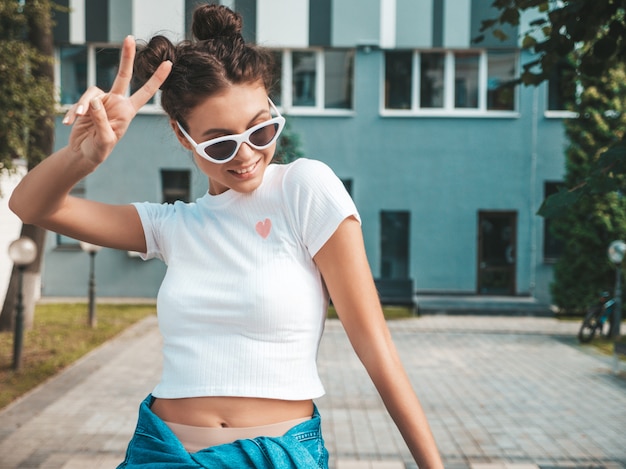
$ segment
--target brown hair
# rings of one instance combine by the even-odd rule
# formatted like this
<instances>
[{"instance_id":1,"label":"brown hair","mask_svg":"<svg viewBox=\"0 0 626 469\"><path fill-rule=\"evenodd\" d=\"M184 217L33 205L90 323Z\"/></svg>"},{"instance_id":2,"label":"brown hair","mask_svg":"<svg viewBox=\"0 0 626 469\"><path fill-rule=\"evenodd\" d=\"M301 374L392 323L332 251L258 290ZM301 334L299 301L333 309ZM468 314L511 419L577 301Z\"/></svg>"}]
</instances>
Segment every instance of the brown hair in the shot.
<instances>
[{"instance_id":1,"label":"brown hair","mask_svg":"<svg viewBox=\"0 0 626 469\"><path fill-rule=\"evenodd\" d=\"M161 87L161 104L166 113L186 127L186 117L191 110L203 100L220 92L231 85L261 82L269 92L272 86L273 74L273 56L268 50L245 42L241 34L243 20L239 14L222 5L206 4L199 7L194 11L192 25L192 39L175 45L166 37L159 35L152 38L147 45L140 47L135 59L134 74L137 84L145 83L163 61L170 60L173 65L171 73Z\"/></svg>"}]
</instances>

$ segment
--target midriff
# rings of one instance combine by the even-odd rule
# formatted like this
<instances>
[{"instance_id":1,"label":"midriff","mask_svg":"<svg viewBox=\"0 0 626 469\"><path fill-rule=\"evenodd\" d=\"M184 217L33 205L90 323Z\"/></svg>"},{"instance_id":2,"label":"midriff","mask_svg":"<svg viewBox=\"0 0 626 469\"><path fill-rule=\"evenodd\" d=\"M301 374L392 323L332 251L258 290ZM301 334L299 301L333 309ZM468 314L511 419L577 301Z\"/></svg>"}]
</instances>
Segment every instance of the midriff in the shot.
<instances>
[{"instance_id":1,"label":"midriff","mask_svg":"<svg viewBox=\"0 0 626 469\"><path fill-rule=\"evenodd\" d=\"M158 417L165 421L185 425L201 427L225 427L239 428L266 425L302 418L311 417L313 413L313 400L290 401L284 400L259 398L215 396L217 397L202 397L171 399L156 398L152 404L151 409Z\"/></svg>"}]
</instances>

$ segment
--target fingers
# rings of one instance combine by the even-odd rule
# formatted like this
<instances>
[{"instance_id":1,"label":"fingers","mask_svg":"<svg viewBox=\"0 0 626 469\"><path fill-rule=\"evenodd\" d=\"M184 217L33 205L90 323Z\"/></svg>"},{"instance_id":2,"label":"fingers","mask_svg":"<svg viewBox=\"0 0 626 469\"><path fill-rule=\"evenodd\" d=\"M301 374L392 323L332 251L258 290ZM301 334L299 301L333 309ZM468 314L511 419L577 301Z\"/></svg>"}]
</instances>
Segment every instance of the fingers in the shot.
<instances>
[{"instance_id":1,"label":"fingers","mask_svg":"<svg viewBox=\"0 0 626 469\"><path fill-rule=\"evenodd\" d=\"M145 84L130 97L130 99L136 111L137 111L152 98L159 88L170 74L172 67L172 61L165 61L159 66L155 72Z\"/></svg>"},{"instance_id":2,"label":"fingers","mask_svg":"<svg viewBox=\"0 0 626 469\"><path fill-rule=\"evenodd\" d=\"M101 151L103 151L105 156L107 155L115 144L117 139L107 116L106 110L103 105L101 96L97 96L90 101L90 115L95 127L96 134L98 137L97 145L101 147Z\"/></svg>"},{"instance_id":3,"label":"fingers","mask_svg":"<svg viewBox=\"0 0 626 469\"><path fill-rule=\"evenodd\" d=\"M131 36L127 36L123 43L119 68L115 80L109 93L124 95L130 83L133 71L133 64L135 55L136 47L134 38Z\"/></svg>"},{"instance_id":4,"label":"fingers","mask_svg":"<svg viewBox=\"0 0 626 469\"><path fill-rule=\"evenodd\" d=\"M89 110L91 101L96 97L103 95L103 91L96 87L90 87L81 97L67 112L63 119L62 124L69 125L73 124L78 117L86 115Z\"/></svg>"}]
</instances>

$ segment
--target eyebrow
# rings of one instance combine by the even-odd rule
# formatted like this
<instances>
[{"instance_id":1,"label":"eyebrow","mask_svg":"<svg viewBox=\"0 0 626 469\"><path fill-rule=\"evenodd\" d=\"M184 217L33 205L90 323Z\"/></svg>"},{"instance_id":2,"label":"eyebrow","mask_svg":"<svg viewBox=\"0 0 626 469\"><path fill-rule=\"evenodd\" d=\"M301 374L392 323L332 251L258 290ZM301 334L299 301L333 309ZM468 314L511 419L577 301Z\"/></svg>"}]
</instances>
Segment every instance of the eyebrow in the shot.
<instances>
[{"instance_id":1,"label":"eyebrow","mask_svg":"<svg viewBox=\"0 0 626 469\"><path fill-rule=\"evenodd\" d=\"M229 129L217 128L211 128L202 133L201 136L203 138L215 133L229 135L236 135L233 131ZM271 111L263 109L258 112L250 121L249 124L253 122L259 118L259 117L265 113L269 113L271 119Z\"/></svg>"}]
</instances>

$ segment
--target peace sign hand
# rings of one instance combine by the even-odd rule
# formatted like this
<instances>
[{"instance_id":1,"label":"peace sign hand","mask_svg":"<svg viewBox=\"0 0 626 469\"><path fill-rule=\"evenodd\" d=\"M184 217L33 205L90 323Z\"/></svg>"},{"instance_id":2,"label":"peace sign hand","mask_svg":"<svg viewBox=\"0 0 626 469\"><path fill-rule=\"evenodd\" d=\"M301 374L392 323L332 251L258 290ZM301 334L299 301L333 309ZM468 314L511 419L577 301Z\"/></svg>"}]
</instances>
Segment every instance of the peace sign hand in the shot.
<instances>
[{"instance_id":1,"label":"peace sign hand","mask_svg":"<svg viewBox=\"0 0 626 469\"><path fill-rule=\"evenodd\" d=\"M90 87L72 107L68 112L63 120L64 125L73 125L69 140L69 148L95 165L102 163L108 156L125 133L128 127L140 108L149 101L169 75L172 65L170 61L163 62L145 84L128 98L125 94L129 86L132 75L135 52L136 48L134 38L128 36L123 43L119 70L110 91L106 93L96 87Z\"/></svg>"}]
</instances>

